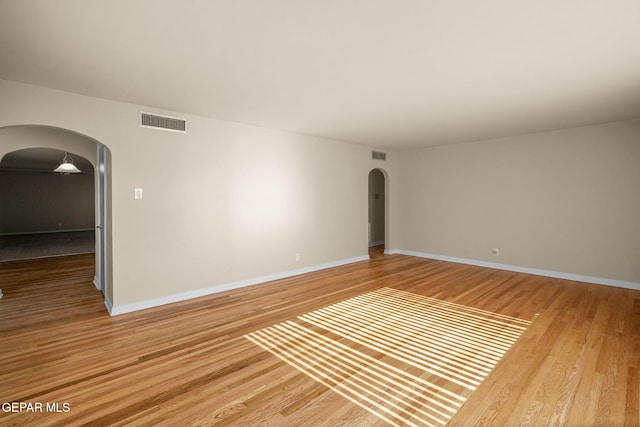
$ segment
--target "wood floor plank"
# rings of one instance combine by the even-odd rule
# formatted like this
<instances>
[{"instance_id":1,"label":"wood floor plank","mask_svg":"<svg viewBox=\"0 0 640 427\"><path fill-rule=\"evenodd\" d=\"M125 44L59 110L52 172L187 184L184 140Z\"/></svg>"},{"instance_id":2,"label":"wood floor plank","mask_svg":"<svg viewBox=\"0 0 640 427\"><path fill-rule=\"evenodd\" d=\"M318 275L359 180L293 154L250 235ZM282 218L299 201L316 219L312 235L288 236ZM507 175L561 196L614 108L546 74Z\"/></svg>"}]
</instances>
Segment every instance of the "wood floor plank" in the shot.
<instances>
[{"instance_id":1,"label":"wood floor plank","mask_svg":"<svg viewBox=\"0 0 640 427\"><path fill-rule=\"evenodd\" d=\"M94 256L85 255L0 263L0 283L5 295L0 301L0 402L0 425L48 426L265 425L291 426L476 425L640 425L640 291L602 286L400 255L382 255L379 247L370 260L111 318L105 311L101 294L93 287ZM50 405L49 411L11 412L11 402ZM490 349L504 342L506 352L485 368ZM522 325L522 332L512 336L509 324ZM254 336L270 341L273 346L250 339ZM456 385L450 378L468 378ZM464 327L465 320L474 323L474 328Z\"/></svg>"}]
</instances>

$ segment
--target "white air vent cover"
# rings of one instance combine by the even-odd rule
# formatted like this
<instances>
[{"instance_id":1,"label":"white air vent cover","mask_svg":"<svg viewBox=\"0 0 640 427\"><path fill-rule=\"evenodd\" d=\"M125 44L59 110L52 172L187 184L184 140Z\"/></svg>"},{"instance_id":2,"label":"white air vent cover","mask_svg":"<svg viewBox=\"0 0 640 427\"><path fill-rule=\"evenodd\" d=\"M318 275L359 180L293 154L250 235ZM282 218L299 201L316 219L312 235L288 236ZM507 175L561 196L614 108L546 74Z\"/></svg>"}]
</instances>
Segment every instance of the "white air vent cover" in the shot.
<instances>
[{"instance_id":1,"label":"white air vent cover","mask_svg":"<svg viewBox=\"0 0 640 427\"><path fill-rule=\"evenodd\" d=\"M150 128L162 130L166 130L176 132L186 133L186 120L178 118L147 113L145 112L140 112L140 127Z\"/></svg>"},{"instance_id":2,"label":"white air vent cover","mask_svg":"<svg viewBox=\"0 0 640 427\"><path fill-rule=\"evenodd\" d=\"M386 153L382 152L374 151L372 151L372 159L377 160L381 160L386 161Z\"/></svg>"}]
</instances>

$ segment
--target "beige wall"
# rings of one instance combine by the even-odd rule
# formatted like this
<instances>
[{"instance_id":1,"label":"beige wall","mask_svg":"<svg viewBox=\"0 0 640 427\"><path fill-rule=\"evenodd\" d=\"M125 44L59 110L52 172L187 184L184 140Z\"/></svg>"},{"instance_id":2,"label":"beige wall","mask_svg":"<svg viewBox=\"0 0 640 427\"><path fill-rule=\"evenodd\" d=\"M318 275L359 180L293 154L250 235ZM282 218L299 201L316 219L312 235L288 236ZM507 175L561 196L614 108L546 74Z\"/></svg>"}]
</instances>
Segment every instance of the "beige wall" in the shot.
<instances>
[{"instance_id":1,"label":"beige wall","mask_svg":"<svg viewBox=\"0 0 640 427\"><path fill-rule=\"evenodd\" d=\"M45 88L0 80L0 126L35 124L69 129L104 143L111 151L112 248L113 276L108 292L114 307L367 255L367 191L369 171L382 168L387 176L388 224L386 249L398 249L636 282L640 281L640 120L397 153L389 152L386 164L371 160L372 148L83 96ZM137 122L140 109L189 119L188 135L139 128ZM12 128L1 128L0 133L0 156L19 148L50 145L11 138ZM69 140L71 151L95 160L95 142ZM133 189L144 188L144 200L133 200ZM50 146L63 149L66 141L55 141ZM490 254L492 247L501 250L498 258Z\"/></svg>"},{"instance_id":2,"label":"beige wall","mask_svg":"<svg viewBox=\"0 0 640 427\"><path fill-rule=\"evenodd\" d=\"M634 282L640 282L640 120L635 120L478 142L436 147L400 153L398 161L399 185L399 248L410 251ZM499 249L499 257L490 255L493 248Z\"/></svg>"},{"instance_id":3,"label":"beige wall","mask_svg":"<svg viewBox=\"0 0 640 427\"><path fill-rule=\"evenodd\" d=\"M371 161L370 148L362 146L155 109L83 96L45 88L0 80L0 126L38 124L70 129L105 144L111 151L112 249L112 303L117 306L143 301L367 255L367 187L369 170L381 164ZM139 128L137 122L140 109L188 119L188 135ZM11 128L0 129L0 157L10 151L29 146L29 142L17 142L3 135ZM384 169L394 178L394 156L390 155ZM134 187L144 189L143 200L134 200ZM295 253L301 253L301 261L295 262ZM88 150L95 154L95 145ZM395 198L390 208L395 209ZM389 228L395 233L395 224Z\"/></svg>"}]
</instances>

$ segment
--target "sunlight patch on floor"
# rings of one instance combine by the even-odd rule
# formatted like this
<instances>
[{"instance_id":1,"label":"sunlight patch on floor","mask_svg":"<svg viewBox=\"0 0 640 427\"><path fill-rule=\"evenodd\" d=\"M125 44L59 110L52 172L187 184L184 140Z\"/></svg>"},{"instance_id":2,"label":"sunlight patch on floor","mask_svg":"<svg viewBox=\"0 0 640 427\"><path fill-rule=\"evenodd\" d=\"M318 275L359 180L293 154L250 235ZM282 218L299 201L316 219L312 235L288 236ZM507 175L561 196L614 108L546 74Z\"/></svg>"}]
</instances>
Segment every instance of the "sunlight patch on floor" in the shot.
<instances>
[{"instance_id":1,"label":"sunlight patch on floor","mask_svg":"<svg viewBox=\"0 0 640 427\"><path fill-rule=\"evenodd\" d=\"M248 339L329 388L393 425L445 425L466 400L462 395L474 390L482 382L531 322L411 293L387 288L381 288L298 317L298 321L288 321L245 335Z\"/></svg>"}]
</instances>

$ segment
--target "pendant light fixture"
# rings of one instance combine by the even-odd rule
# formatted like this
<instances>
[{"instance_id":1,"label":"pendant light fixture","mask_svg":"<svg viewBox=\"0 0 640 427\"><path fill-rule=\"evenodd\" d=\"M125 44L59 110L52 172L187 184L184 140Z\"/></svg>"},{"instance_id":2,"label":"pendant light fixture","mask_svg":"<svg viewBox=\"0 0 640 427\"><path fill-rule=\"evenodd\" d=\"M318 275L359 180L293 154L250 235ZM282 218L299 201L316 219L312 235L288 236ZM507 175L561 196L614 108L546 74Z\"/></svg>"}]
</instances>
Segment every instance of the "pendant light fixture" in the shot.
<instances>
[{"instance_id":1,"label":"pendant light fixture","mask_svg":"<svg viewBox=\"0 0 640 427\"><path fill-rule=\"evenodd\" d=\"M73 159L71 155L67 152L66 152L61 164L53 171L55 172L65 174L78 173L82 172L73 164Z\"/></svg>"}]
</instances>

